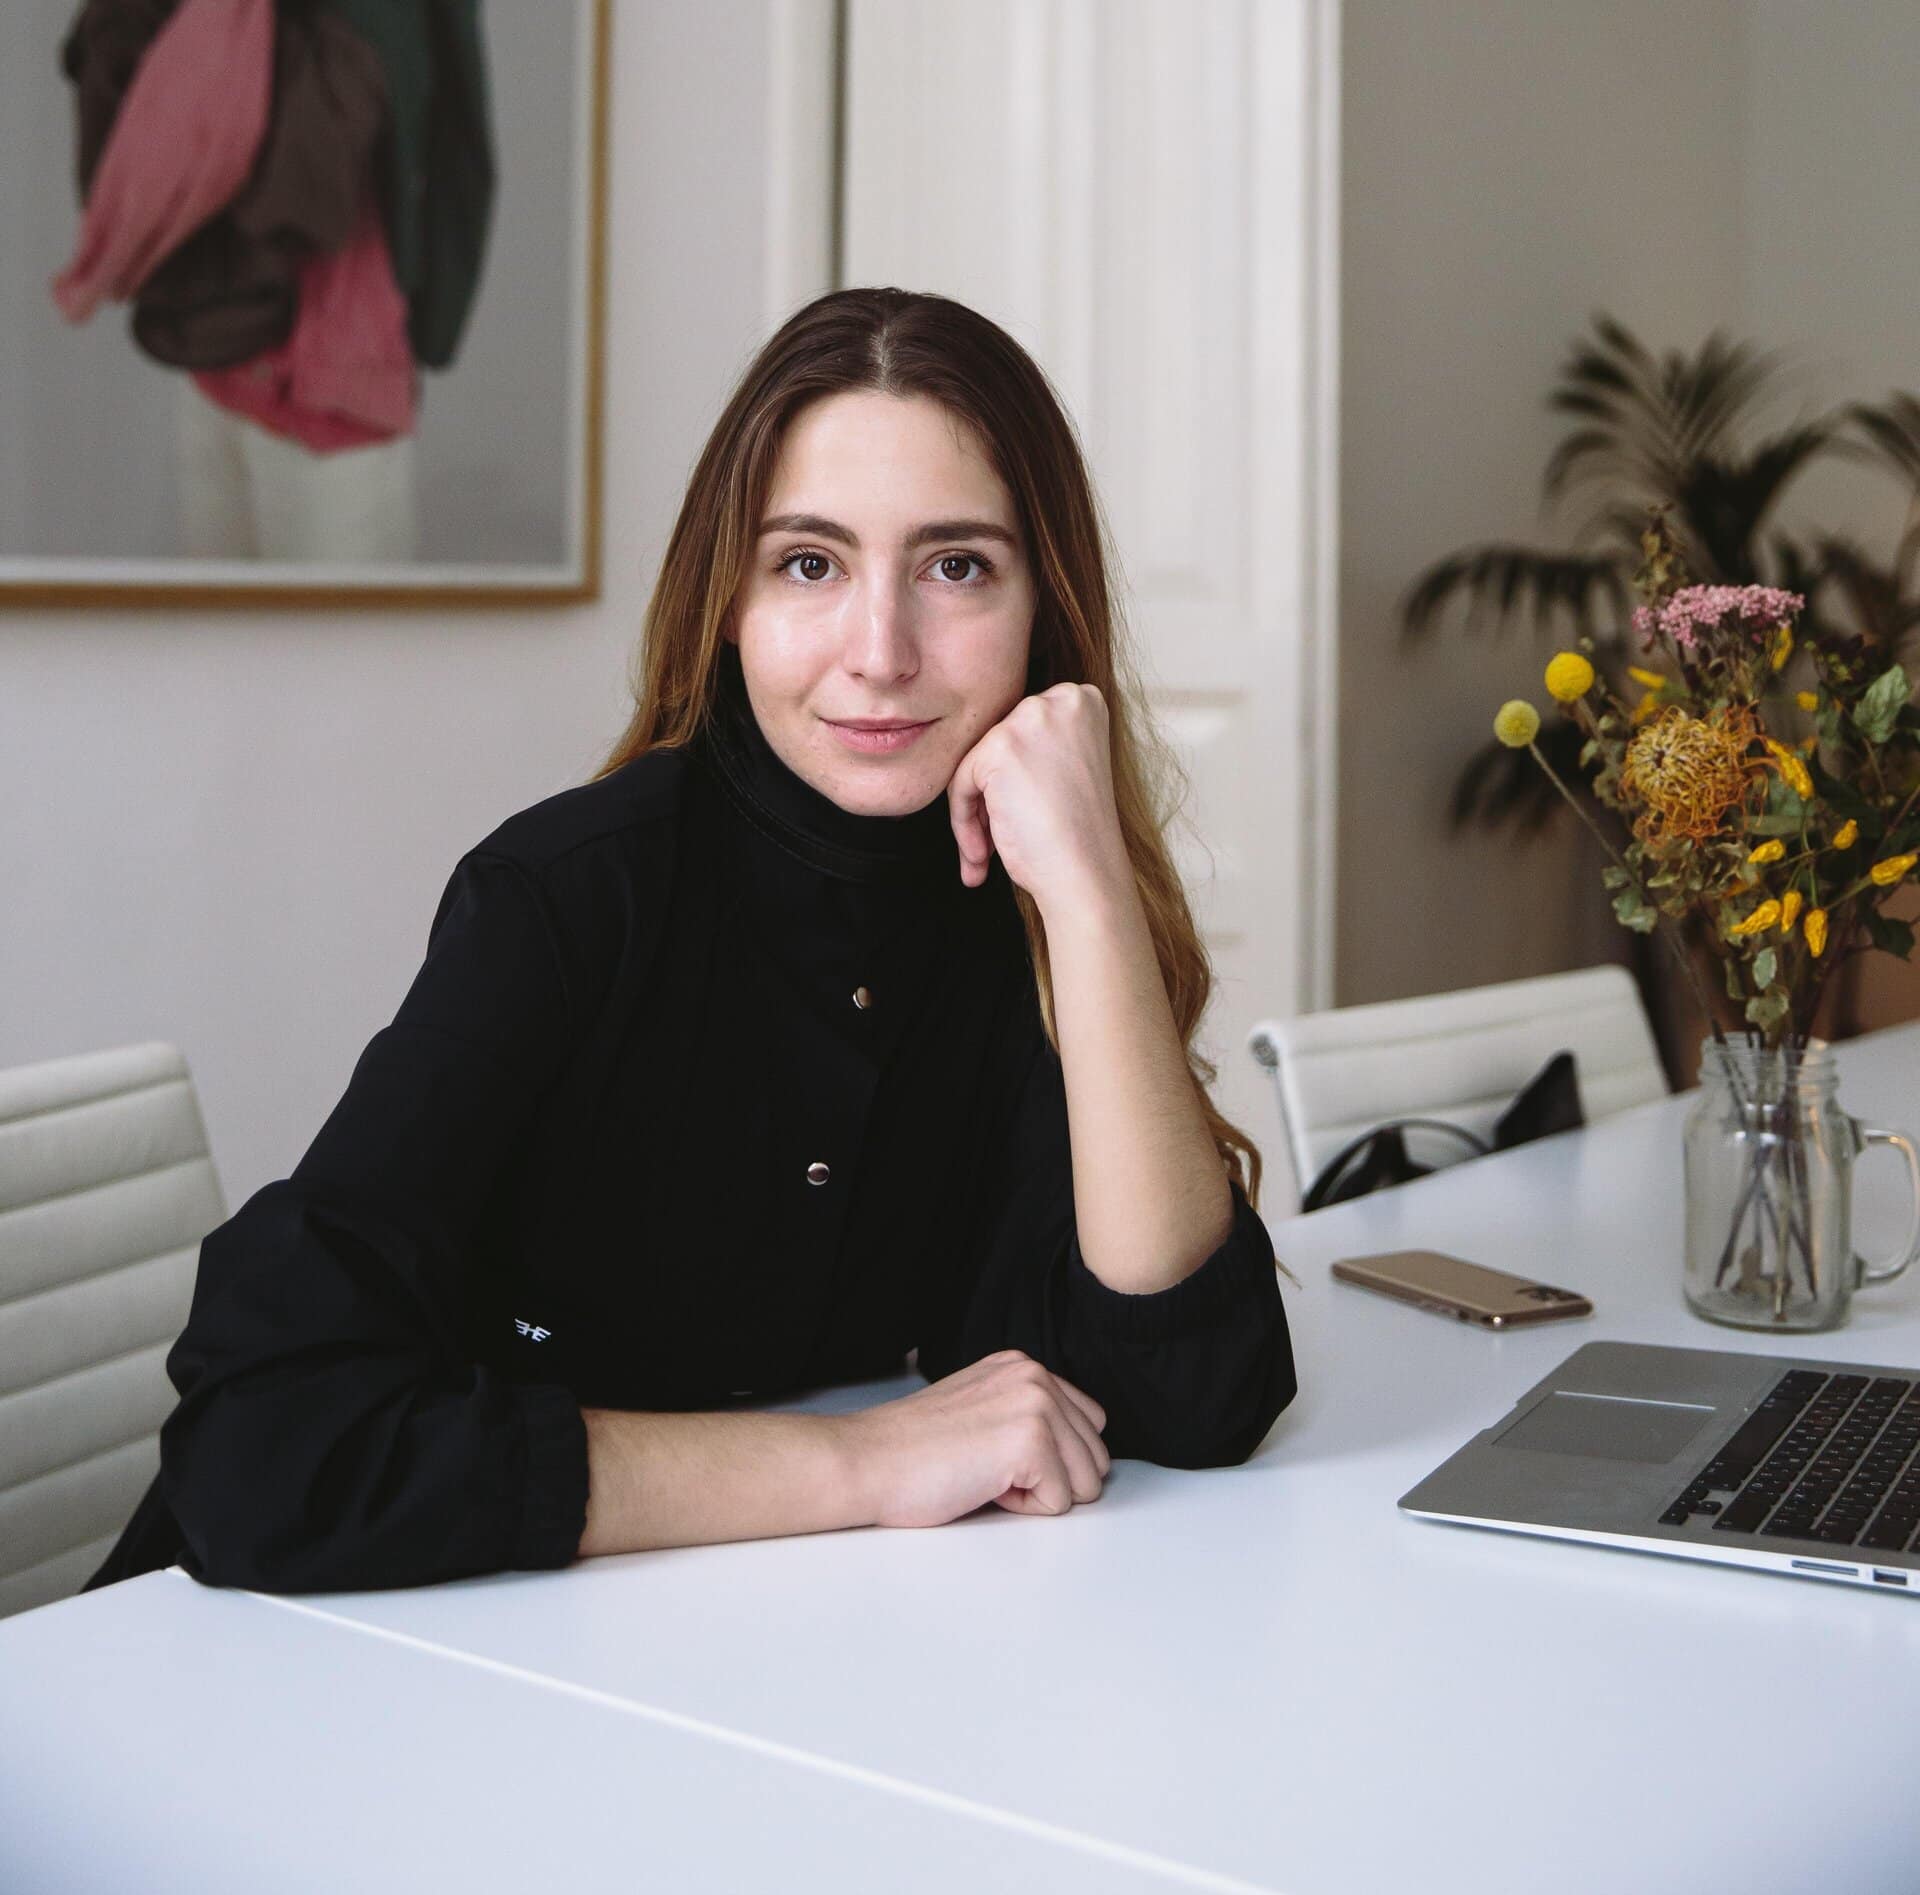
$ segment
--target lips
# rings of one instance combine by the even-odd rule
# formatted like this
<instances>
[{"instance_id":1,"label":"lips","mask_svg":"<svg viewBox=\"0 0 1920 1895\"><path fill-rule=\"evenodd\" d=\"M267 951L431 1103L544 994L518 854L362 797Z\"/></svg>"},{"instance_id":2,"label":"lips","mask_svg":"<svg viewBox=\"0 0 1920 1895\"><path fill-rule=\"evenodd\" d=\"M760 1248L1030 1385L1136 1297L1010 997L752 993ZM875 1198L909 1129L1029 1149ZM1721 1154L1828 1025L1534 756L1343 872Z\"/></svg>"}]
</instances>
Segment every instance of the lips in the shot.
<instances>
[{"instance_id":1,"label":"lips","mask_svg":"<svg viewBox=\"0 0 1920 1895\"><path fill-rule=\"evenodd\" d=\"M865 754L882 754L905 749L917 741L931 725L934 720L904 725L865 726L841 723L827 720L838 741L845 747Z\"/></svg>"}]
</instances>

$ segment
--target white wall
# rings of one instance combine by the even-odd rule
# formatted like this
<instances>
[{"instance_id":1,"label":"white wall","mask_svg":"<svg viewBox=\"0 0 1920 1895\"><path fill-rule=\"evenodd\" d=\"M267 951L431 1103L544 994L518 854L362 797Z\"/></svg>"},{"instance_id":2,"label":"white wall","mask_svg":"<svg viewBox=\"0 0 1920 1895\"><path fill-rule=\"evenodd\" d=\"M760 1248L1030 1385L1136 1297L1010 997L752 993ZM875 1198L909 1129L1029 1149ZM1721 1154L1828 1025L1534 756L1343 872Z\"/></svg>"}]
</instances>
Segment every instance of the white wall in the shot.
<instances>
[{"instance_id":1,"label":"white wall","mask_svg":"<svg viewBox=\"0 0 1920 1895\"><path fill-rule=\"evenodd\" d=\"M1433 560L1466 544L1503 538L1559 543L1556 525L1538 520L1538 475L1560 431L1542 399L1570 339L1604 306L1650 341L1691 343L1739 311L1741 78L1737 0L1451 0L1348 0L1344 6L1339 899L1336 994L1339 1005L1507 978L1615 955L1619 932L1598 903L1597 865L1573 832L1527 848L1479 832L1450 836L1445 807L1461 761L1484 738L1500 701L1537 690L1546 648L1520 638L1469 641L1450 628L1413 653L1398 646L1395 608L1409 579Z\"/></svg>"},{"instance_id":2,"label":"white wall","mask_svg":"<svg viewBox=\"0 0 1920 1895\"><path fill-rule=\"evenodd\" d=\"M295 1162L417 967L434 904L455 857L506 814L591 772L624 721L626 661L685 475L722 398L764 331L766 0L704 0L700 6L620 6L614 39L609 251L605 597L593 606L538 612L0 614L0 1065L158 1036L184 1047L201 1087L221 1177L233 1203ZM1920 382L1920 294L1905 288L1912 116L1919 27L1899 0L1807 15L1791 0L1627 0L1603 12L1562 0L1347 0L1344 18L1340 1001L1344 1003L1598 959L1618 941L1571 840L1538 850L1447 836L1442 809L1458 762L1499 700L1536 682L1536 650L1446 637L1414 657L1397 648L1392 607L1413 571L1468 540L1535 533L1536 473L1558 433L1540 400L1566 341L1603 304L1659 340L1694 340L1716 321L1827 339L1834 395ZM1838 205L1855 240L1829 256ZM1755 197L1771 208L1742 242Z\"/></svg>"},{"instance_id":3,"label":"white wall","mask_svg":"<svg viewBox=\"0 0 1920 1895\"><path fill-rule=\"evenodd\" d=\"M421 959L427 926L453 860L507 814L592 772L626 720L626 667L653 574L693 459L732 383L763 335L765 0L703 0L701 6L620 6L614 32L606 382L605 597L591 606L540 611L9 613L0 626L0 1065L156 1037L184 1048L201 1091L217 1166L230 1204L290 1169L339 1095L366 1039L389 1019Z\"/></svg>"}]
</instances>

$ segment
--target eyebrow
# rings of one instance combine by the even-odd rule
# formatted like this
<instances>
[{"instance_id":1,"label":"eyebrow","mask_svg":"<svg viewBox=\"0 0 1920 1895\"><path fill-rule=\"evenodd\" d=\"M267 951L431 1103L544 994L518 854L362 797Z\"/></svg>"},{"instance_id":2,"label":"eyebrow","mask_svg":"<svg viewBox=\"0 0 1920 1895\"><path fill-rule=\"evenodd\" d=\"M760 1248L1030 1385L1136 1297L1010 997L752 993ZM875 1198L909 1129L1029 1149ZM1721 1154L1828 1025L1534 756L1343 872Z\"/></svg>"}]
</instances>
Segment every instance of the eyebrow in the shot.
<instances>
[{"instance_id":1,"label":"eyebrow","mask_svg":"<svg viewBox=\"0 0 1920 1895\"><path fill-rule=\"evenodd\" d=\"M995 522L975 519L952 519L926 522L909 532L904 545L909 549L938 541L988 538L1016 548L1019 542L1011 531ZM805 513L791 513L767 517L760 525L760 538L777 533L801 534L837 540L858 550L859 540L850 529L822 516Z\"/></svg>"}]
</instances>

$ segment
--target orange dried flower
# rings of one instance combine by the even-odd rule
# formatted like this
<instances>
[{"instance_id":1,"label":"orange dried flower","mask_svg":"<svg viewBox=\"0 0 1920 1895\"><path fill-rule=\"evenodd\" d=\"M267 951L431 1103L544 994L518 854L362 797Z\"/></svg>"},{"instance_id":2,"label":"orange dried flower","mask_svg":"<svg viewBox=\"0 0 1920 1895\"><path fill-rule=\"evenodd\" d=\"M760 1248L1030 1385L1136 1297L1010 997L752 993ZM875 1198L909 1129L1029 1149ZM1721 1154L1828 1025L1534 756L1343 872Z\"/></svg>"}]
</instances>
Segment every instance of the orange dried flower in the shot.
<instances>
[{"instance_id":1,"label":"orange dried flower","mask_svg":"<svg viewBox=\"0 0 1920 1895\"><path fill-rule=\"evenodd\" d=\"M1648 722L1628 743L1619 782L1622 795L1643 807L1633 826L1636 834L1645 843L1680 838L1702 840L1721 831L1728 812L1744 800L1749 783L1764 764L1746 756L1759 733L1750 707L1726 706L1701 718L1672 705Z\"/></svg>"}]
</instances>

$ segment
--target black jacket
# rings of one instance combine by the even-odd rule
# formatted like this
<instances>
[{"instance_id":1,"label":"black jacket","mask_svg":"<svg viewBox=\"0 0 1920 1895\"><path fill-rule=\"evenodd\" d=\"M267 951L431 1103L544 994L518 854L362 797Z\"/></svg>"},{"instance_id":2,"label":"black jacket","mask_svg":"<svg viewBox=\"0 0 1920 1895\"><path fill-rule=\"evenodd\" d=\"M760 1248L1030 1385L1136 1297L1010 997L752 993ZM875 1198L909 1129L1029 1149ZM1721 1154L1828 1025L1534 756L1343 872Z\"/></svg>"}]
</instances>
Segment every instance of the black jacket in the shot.
<instances>
[{"instance_id":1,"label":"black jacket","mask_svg":"<svg viewBox=\"0 0 1920 1895\"><path fill-rule=\"evenodd\" d=\"M1235 1185L1233 1231L1196 1273L1160 1294L1120 1294L1091 1274L1077 1249L1062 1065L1046 1042L1013 890L998 859L981 888L963 886L944 796L904 819L850 815L786 767L752 720L730 645L725 719L688 748L663 750L513 816L458 862L433 922L424 966L291 1177L264 1186L204 1241L189 1321L166 1363L181 1400L161 1429L161 1472L92 1587L175 1561L202 1581L271 1590L389 1587L571 1561L584 1525L588 1465L581 1407L710 1410L903 1371L908 1350L931 1381L1001 1348L1020 1347L1103 1404L1109 1453L1192 1467L1243 1461L1296 1390L1269 1234Z\"/></svg>"}]
</instances>

